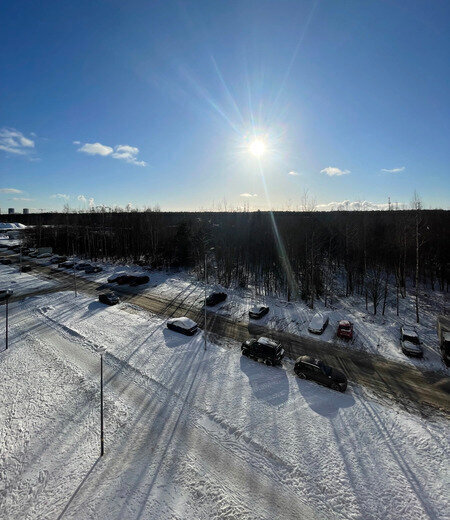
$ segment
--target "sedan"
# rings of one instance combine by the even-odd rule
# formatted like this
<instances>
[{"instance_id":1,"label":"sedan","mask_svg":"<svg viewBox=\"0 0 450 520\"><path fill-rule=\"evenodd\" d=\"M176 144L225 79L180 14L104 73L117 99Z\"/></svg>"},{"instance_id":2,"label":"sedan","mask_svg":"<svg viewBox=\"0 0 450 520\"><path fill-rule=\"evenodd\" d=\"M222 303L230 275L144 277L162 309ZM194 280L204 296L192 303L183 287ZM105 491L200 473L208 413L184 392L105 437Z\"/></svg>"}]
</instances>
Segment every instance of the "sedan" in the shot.
<instances>
[{"instance_id":1,"label":"sedan","mask_svg":"<svg viewBox=\"0 0 450 520\"><path fill-rule=\"evenodd\" d=\"M123 272L119 272L114 274L107 279L108 283L116 283L120 285L122 285L129 282L130 276L129 274Z\"/></svg>"},{"instance_id":2,"label":"sedan","mask_svg":"<svg viewBox=\"0 0 450 520\"><path fill-rule=\"evenodd\" d=\"M419 357L423 357L423 348L419 339L417 332L412 328L401 326L401 336L400 340L402 352L406 355L410 356Z\"/></svg>"},{"instance_id":3,"label":"sedan","mask_svg":"<svg viewBox=\"0 0 450 520\"><path fill-rule=\"evenodd\" d=\"M296 375L302 379L311 379L336 391L345 392L347 385L347 378L343 373L336 369L329 366L317 359L307 356L300 356L296 361L294 368Z\"/></svg>"},{"instance_id":4,"label":"sedan","mask_svg":"<svg viewBox=\"0 0 450 520\"><path fill-rule=\"evenodd\" d=\"M176 332L178 332L189 336L193 335L197 332L198 328L197 323L190 319L186 317L180 317L178 318L172 318L167 321L167 328Z\"/></svg>"},{"instance_id":5,"label":"sedan","mask_svg":"<svg viewBox=\"0 0 450 520\"><path fill-rule=\"evenodd\" d=\"M269 307L260 305L256 306L255 306L249 310L249 317L253 319L260 319L264 316L269 313Z\"/></svg>"},{"instance_id":6,"label":"sedan","mask_svg":"<svg viewBox=\"0 0 450 520\"><path fill-rule=\"evenodd\" d=\"M84 270L86 274L97 273L102 271L103 270L102 267L95 265L88 265Z\"/></svg>"},{"instance_id":7,"label":"sedan","mask_svg":"<svg viewBox=\"0 0 450 520\"><path fill-rule=\"evenodd\" d=\"M210 294L206 299L206 305L209 306L214 306L222 302L227 298L227 294L223 292L217 292Z\"/></svg>"},{"instance_id":8,"label":"sedan","mask_svg":"<svg viewBox=\"0 0 450 520\"><path fill-rule=\"evenodd\" d=\"M76 263L75 268L77 270L83 270L91 265L90 263L85 262L81 262L77 264Z\"/></svg>"},{"instance_id":9,"label":"sedan","mask_svg":"<svg viewBox=\"0 0 450 520\"><path fill-rule=\"evenodd\" d=\"M145 275L134 275L130 277L131 279L129 282L130 286L135 286L144 284L148 283L150 279L149 276Z\"/></svg>"},{"instance_id":10,"label":"sedan","mask_svg":"<svg viewBox=\"0 0 450 520\"><path fill-rule=\"evenodd\" d=\"M72 261L65 261L60 263L59 262L58 267L59 267L67 269L72 268L74 266L74 262Z\"/></svg>"},{"instance_id":11,"label":"sedan","mask_svg":"<svg viewBox=\"0 0 450 520\"><path fill-rule=\"evenodd\" d=\"M309 324L308 328L309 332L316 334L322 334L327 326L329 321L329 319L328 315L325 315L319 312L318 311L313 317Z\"/></svg>"},{"instance_id":12,"label":"sedan","mask_svg":"<svg viewBox=\"0 0 450 520\"><path fill-rule=\"evenodd\" d=\"M119 297L113 292L109 292L107 293L103 293L99 295L99 301L107 305L114 305L119 303L120 301Z\"/></svg>"}]
</instances>

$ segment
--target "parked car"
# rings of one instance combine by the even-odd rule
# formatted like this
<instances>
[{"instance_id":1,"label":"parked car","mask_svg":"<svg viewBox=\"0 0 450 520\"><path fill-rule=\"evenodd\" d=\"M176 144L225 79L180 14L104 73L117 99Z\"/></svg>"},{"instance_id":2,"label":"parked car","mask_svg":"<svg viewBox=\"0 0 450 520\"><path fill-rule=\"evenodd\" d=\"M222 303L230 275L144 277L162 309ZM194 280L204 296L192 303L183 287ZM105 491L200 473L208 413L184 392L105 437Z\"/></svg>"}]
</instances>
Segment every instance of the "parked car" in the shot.
<instances>
[{"instance_id":1,"label":"parked car","mask_svg":"<svg viewBox=\"0 0 450 520\"><path fill-rule=\"evenodd\" d=\"M261 337L258 339L254 338L246 341L242 344L241 349L242 355L243 355L255 360L263 360L268 366L281 364L282 359L284 356L284 350L279 343L265 337Z\"/></svg>"},{"instance_id":2,"label":"parked car","mask_svg":"<svg viewBox=\"0 0 450 520\"><path fill-rule=\"evenodd\" d=\"M347 377L340 371L327 365L320 360L307 356L301 356L297 358L294 368L296 375L302 379L310 379L329 387L336 391L345 392L347 385Z\"/></svg>"},{"instance_id":3,"label":"parked car","mask_svg":"<svg viewBox=\"0 0 450 520\"><path fill-rule=\"evenodd\" d=\"M74 262L72 261L66 261L59 263L58 266L59 267L63 268L68 269L72 268L74 266Z\"/></svg>"},{"instance_id":4,"label":"parked car","mask_svg":"<svg viewBox=\"0 0 450 520\"><path fill-rule=\"evenodd\" d=\"M317 334L322 334L327 326L329 321L329 319L328 315L325 315L319 312L318 311L313 317L309 324L308 328L309 332Z\"/></svg>"},{"instance_id":5,"label":"parked car","mask_svg":"<svg viewBox=\"0 0 450 520\"><path fill-rule=\"evenodd\" d=\"M122 285L129 282L130 276L129 274L123 272L119 272L114 274L107 279L108 283L116 283L120 285Z\"/></svg>"},{"instance_id":6,"label":"parked car","mask_svg":"<svg viewBox=\"0 0 450 520\"><path fill-rule=\"evenodd\" d=\"M352 339L353 337L353 325L350 321L346 320L340 320L338 325L337 334L338 337L346 339Z\"/></svg>"},{"instance_id":7,"label":"parked car","mask_svg":"<svg viewBox=\"0 0 450 520\"><path fill-rule=\"evenodd\" d=\"M22 265L21 268L21 272L30 272L32 270L32 266L28 264L24 265Z\"/></svg>"},{"instance_id":8,"label":"parked car","mask_svg":"<svg viewBox=\"0 0 450 520\"><path fill-rule=\"evenodd\" d=\"M67 257L66 256L62 256L56 255L57 256L53 256L50 261L51 264L58 264L67 261Z\"/></svg>"},{"instance_id":9,"label":"parked car","mask_svg":"<svg viewBox=\"0 0 450 520\"><path fill-rule=\"evenodd\" d=\"M92 264L88 263L89 262L80 262L75 265L75 270L79 270L79 271L83 270Z\"/></svg>"},{"instance_id":10,"label":"parked car","mask_svg":"<svg viewBox=\"0 0 450 520\"><path fill-rule=\"evenodd\" d=\"M109 292L107 293L103 293L99 295L99 301L107 305L114 305L119 303L120 302L120 298L113 292Z\"/></svg>"},{"instance_id":11,"label":"parked car","mask_svg":"<svg viewBox=\"0 0 450 520\"><path fill-rule=\"evenodd\" d=\"M206 305L209 306L214 306L223 301L227 298L227 294L223 292L217 292L210 294L206 299Z\"/></svg>"},{"instance_id":12,"label":"parked car","mask_svg":"<svg viewBox=\"0 0 450 520\"><path fill-rule=\"evenodd\" d=\"M131 286L135 286L144 284L148 283L150 279L149 276L145 275L132 275L130 278L129 285Z\"/></svg>"},{"instance_id":13,"label":"parked car","mask_svg":"<svg viewBox=\"0 0 450 520\"><path fill-rule=\"evenodd\" d=\"M2 258L1 260L0 258L0 263L4 265L8 265L12 264L12 260L9 258Z\"/></svg>"},{"instance_id":14,"label":"parked car","mask_svg":"<svg viewBox=\"0 0 450 520\"><path fill-rule=\"evenodd\" d=\"M253 319L260 319L266 315L269 311L269 307L260 305L256 305L258 306L255 306L249 310L249 317Z\"/></svg>"},{"instance_id":15,"label":"parked car","mask_svg":"<svg viewBox=\"0 0 450 520\"><path fill-rule=\"evenodd\" d=\"M406 355L418 357L423 357L423 348L420 342L419 337L416 331L412 328L401 326L401 335L400 340L402 352Z\"/></svg>"},{"instance_id":16,"label":"parked car","mask_svg":"<svg viewBox=\"0 0 450 520\"><path fill-rule=\"evenodd\" d=\"M97 273L102 271L103 270L102 267L95 265L88 265L84 270L86 274Z\"/></svg>"},{"instance_id":17,"label":"parked car","mask_svg":"<svg viewBox=\"0 0 450 520\"><path fill-rule=\"evenodd\" d=\"M198 328L197 323L190 319L186 317L181 317L177 318L172 318L167 321L167 328L174 331L187 335L193 335L197 332Z\"/></svg>"},{"instance_id":18,"label":"parked car","mask_svg":"<svg viewBox=\"0 0 450 520\"><path fill-rule=\"evenodd\" d=\"M33 251L31 252L27 255L31 258L36 258L38 256L38 252L37 251Z\"/></svg>"},{"instance_id":19,"label":"parked car","mask_svg":"<svg viewBox=\"0 0 450 520\"><path fill-rule=\"evenodd\" d=\"M39 254L35 257L38 259L41 259L50 258L52 255L49 253L41 253L43 254Z\"/></svg>"}]
</instances>

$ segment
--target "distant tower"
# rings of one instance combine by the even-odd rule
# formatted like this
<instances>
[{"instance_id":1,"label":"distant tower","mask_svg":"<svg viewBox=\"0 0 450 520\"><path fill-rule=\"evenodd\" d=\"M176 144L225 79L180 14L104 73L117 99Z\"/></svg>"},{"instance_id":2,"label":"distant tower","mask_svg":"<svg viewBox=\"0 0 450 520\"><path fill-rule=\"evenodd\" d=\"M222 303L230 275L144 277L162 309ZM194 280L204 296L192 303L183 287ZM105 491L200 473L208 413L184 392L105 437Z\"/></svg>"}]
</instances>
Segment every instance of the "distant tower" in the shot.
<instances>
[{"instance_id":1,"label":"distant tower","mask_svg":"<svg viewBox=\"0 0 450 520\"><path fill-rule=\"evenodd\" d=\"M14 208L8 208L8 214L14 214L15 212Z\"/></svg>"},{"instance_id":2,"label":"distant tower","mask_svg":"<svg viewBox=\"0 0 450 520\"><path fill-rule=\"evenodd\" d=\"M23 214L29 214L29 208L23 208Z\"/></svg>"}]
</instances>

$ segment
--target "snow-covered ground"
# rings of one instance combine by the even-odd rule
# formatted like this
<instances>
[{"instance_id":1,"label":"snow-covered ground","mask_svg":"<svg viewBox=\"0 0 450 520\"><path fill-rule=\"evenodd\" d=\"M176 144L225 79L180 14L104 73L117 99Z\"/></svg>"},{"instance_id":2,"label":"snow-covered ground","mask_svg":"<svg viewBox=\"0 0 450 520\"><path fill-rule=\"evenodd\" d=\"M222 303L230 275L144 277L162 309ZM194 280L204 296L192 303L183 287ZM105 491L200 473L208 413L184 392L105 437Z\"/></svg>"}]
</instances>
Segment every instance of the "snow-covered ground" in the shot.
<instances>
[{"instance_id":1,"label":"snow-covered ground","mask_svg":"<svg viewBox=\"0 0 450 520\"><path fill-rule=\"evenodd\" d=\"M26 293L42 290L44 290L56 287L57 283L51 280L47 280L32 273L20 273L16 265L0 265L0 289L10 289L14 291L14 296L28 294Z\"/></svg>"},{"instance_id":2,"label":"snow-covered ground","mask_svg":"<svg viewBox=\"0 0 450 520\"><path fill-rule=\"evenodd\" d=\"M314 311L302 301L289 302L269 296L257 296L254 291L237 288L227 289L211 283L207 289L207 293L216 290L223 290L229 294L226 301L213 308L215 312L232 318L237 321L248 322L248 310L258 302L270 306L269 314L257 322L271 328L339 344L344 347L368 351L419 368L433 370L448 371L440 354L436 329L436 318L444 310L446 295L437 291L421 291L420 310L421 321L418 326L415 322L415 307L414 293L410 290L404 299L400 297L399 316L396 316L395 289L391 288L384 317L381 315L382 305L379 306L378 315L374 316L371 304L366 311L364 298L357 295L351 297L337 296L333 297L331 305L325 307L322 301L316 301ZM172 273L157 271L144 271L151 277L148 286L139 286L139 292L157 295L170 300L176 298L186 303L202 306L204 297L204 283L183 271ZM408 325L416 329L423 344L425 353L423 359L416 359L405 356L400 349L400 325ZM104 263L102 273L88 275L79 271L79 275L104 284L111 274L123 271L130 272L143 271L138 267ZM322 335L316 336L308 331L308 324L317 310L329 315L329 325ZM350 342L336 337L337 323L342 319L348 319L354 323L355 338Z\"/></svg>"},{"instance_id":3,"label":"snow-covered ground","mask_svg":"<svg viewBox=\"0 0 450 520\"><path fill-rule=\"evenodd\" d=\"M163 320L126 303L109 308L89 298L65 292L31 298L11 306L11 349L0 354L2 367L0 417L0 518L5 519L139 519L288 519L292 518L393 519L448 519L450 500L448 492L450 459L448 422L440 419L427 420L367 399L357 388L351 388L343 395L295 377L288 362L284 368L268 367L239 356L239 351L209 343L205 352L202 331L190 339L168 330ZM98 346L105 346L106 455L98 460Z\"/></svg>"}]
</instances>

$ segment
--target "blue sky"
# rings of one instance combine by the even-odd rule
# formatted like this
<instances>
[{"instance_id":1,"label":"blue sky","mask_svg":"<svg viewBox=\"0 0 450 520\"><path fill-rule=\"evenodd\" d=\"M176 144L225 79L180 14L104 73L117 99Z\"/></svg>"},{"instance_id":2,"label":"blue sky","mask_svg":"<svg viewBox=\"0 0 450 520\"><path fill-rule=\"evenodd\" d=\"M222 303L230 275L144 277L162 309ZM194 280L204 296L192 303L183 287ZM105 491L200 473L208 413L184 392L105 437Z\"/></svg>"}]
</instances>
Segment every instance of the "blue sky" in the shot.
<instances>
[{"instance_id":1,"label":"blue sky","mask_svg":"<svg viewBox=\"0 0 450 520\"><path fill-rule=\"evenodd\" d=\"M68 2L2 2L0 35L0 207L62 208L65 202L75 209L99 204L141 207L159 205L165 210L237 207L247 203L251 208L294 208L300 206L305 189L320 206L347 200L386 203L389 195L392 201L408 203L417 189L426 207L449 207L449 38L450 3L446 1L421 2L367 1L164 1L89 1ZM250 150L255 138L264 146L264 153L255 155Z\"/></svg>"}]
</instances>

